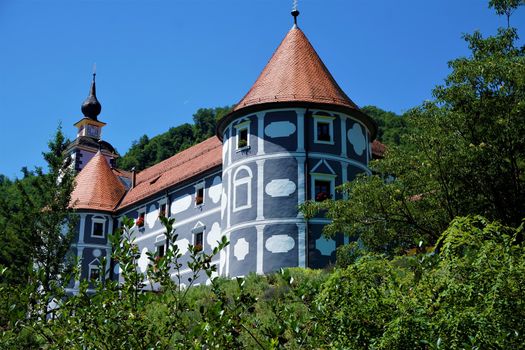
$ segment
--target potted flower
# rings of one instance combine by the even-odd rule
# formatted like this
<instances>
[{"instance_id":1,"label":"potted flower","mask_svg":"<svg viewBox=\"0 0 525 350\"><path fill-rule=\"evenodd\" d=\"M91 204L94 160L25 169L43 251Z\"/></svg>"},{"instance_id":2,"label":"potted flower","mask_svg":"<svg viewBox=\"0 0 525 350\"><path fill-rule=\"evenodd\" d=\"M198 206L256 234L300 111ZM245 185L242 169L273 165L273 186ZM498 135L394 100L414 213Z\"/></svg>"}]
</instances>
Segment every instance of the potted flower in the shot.
<instances>
[{"instance_id":1,"label":"potted flower","mask_svg":"<svg viewBox=\"0 0 525 350\"><path fill-rule=\"evenodd\" d=\"M238 142L238 148L243 148L247 146L247 140L243 139L240 139Z\"/></svg>"},{"instance_id":2,"label":"potted flower","mask_svg":"<svg viewBox=\"0 0 525 350\"><path fill-rule=\"evenodd\" d=\"M325 201L326 200L330 198L331 198L331 194L330 196L327 192L323 191L320 191L316 196L315 200L319 202Z\"/></svg>"},{"instance_id":3,"label":"potted flower","mask_svg":"<svg viewBox=\"0 0 525 350\"><path fill-rule=\"evenodd\" d=\"M203 196L196 196L195 199L196 205L199 205L203 203Z\"/></svg>"},{"instance_id":4,"label":"potted flower","mask_svg":"<svg viewBox=\"0 0 525 350\"><path fill-rule=\"evenodd\" d=\"M135 223L137 227L142 228L144 225L144 217L142 216L140 216L136 221Z\"/></svg>"},{"instance_id":5,"label":"potted flower","mask_svg":"<svg viewBox=\"0 0 525 350\"><path fill-rule=\"evenodd\" d=\"M202 244L196 244L194 248L195 253L196 252L199 252L203 250L203 248Z\"/></svg>"}]
</instances>

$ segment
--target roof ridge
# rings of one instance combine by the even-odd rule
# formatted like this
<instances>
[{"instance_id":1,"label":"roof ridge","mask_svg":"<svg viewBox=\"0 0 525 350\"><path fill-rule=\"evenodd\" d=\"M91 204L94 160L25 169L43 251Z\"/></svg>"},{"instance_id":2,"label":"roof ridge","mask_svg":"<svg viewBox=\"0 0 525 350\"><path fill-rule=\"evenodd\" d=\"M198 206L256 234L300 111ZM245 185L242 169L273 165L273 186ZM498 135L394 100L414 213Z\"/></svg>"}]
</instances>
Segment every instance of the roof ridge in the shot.
<instances>
[{"instance_id":1,"label":"roof ridge","mask_svg":"<svg viewBox=\"0 0 525 350\"><path fill-rule=\"evenodd\" d=\"M219 147L221 145L213 145L215 146L210 146L204 149L197 153L194 153L191 157L183 159L182 161L176 162L162 171L155 172L137 181L137 185L141 183L146 182L151 179L161 175L168 171L172 170L172 169L188 162L214 149ZM198 146L206 142L209 142L209 140L217 136L213 136L209 138L182 151L181 151L166 159L143 170L136 175L141 175L144 171L152 169L159 166L164 163L166 163L170 160L185 153L193 148Z\"/></svg>"}]
</instances>

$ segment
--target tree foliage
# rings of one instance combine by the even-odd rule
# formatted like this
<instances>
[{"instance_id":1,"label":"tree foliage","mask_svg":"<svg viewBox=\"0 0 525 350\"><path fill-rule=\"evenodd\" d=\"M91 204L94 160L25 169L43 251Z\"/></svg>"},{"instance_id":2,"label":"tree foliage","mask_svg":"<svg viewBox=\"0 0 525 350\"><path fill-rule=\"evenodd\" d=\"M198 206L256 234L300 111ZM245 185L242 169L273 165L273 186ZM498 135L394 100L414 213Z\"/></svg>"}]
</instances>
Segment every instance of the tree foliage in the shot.
<instances>
[{"instance_id":1,"label":"tree foliage","mask_svg":"<svg viewBox=\"0 0 525 350\"><path fill-rule=\"evenodd\" d=\"M123 169L129 170L134 167L138 171L142 170L172 156L181 151L207 139L215 134L215 129L217 121L231 111L231 107L225 106L226 107L206 108L201 108L193 115L194 125L186 124L170 128L167 132L156 136L150 139L145 135L138 140L133 142L131 147L126 154L117 160L118 166Z\"/></svg>"},{"instance_id":2,"label":"tree foliage","mask_svg":"<svg viewBox=\"0 0 525 350\"><path fill-rule=\"evenodd\" d=\"M455 59L449 63L452 70L445 83L434 90L435 101L426 103L406 113L407 133L400 147L391 144L384 159L370 164L374 176L363 176L341 189L347 192L349 200L306 204L304 208L310 215L317 210L325 210L332 223L325 228L325 233L330 235L341 232L361 238L369 249L392 254L416 246L420 241L434 245L438 236L456 216L479 214L512 226L519 225L525 211L525 48L517 45L516 29L499 29L497 36L484 38L478 32L464 36L472 52L470 57Z\"/></svg>"}]
</instances>

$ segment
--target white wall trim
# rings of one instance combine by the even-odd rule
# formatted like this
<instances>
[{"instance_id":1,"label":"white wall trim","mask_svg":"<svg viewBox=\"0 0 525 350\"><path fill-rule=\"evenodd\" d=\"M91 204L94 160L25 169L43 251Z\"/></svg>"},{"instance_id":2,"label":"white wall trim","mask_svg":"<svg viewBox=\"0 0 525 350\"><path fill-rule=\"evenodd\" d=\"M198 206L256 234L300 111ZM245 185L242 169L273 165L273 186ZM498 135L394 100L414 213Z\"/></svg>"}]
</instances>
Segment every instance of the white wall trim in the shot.
<instances>
[{"instance_id":1,"label":"white wall trim","mask_svg":"<svg viewBox=\"0 0 525 350\"><path fill-rule=\"evenodd\" d=\"M266 113L262 112L261 112L256 113L256 114L258 121L258 138L257 151L257 155L263 155L265 154L264 147L264 118Z\"/></svg>"},{"instance_id":2,"label":"white wall trim","mask_svg":"<svg viewBox=\"0 0 525 350\"><path fill-rule=\"evenodd\" d=\"M237 224L224 231L222 235L228 235L235 231L246 228L252 227L256 225L261 225L284 224L294 224L304 222L304 219L292 218L280 218L276 219L267 219L260 221L250 221Z\"/></svg>"},{"instance_id":3,"label":"white wall trim","mask_svg":"<svg viewBox=\"0 0 525 350\"><path fill-rule=\"evenodd\" d=\"M304 124L306 109L298 109L296 110L297 118L297 152L305 152L305 147L304 149L305 144L304 135L305 135Z\"/></svg>"},{"instance_id":4,"label":"white wall trim","mask_svg":"<svg viewBox=\"0 0 525 350\"><path fill-rule=\"evenodd\" d=\"M263 268L264 246L264 231L265 225L256 225L257 235L257 242L256 273L259 274L263 274L264 272Z\"/></svg>"},{"instance_id":5,"label":"white wall trim","mask_svg":"<svg viewBox=\"0 0 525 350\"><path fill-rule=\"evenodd\" d=\"M341 115L340 117L341 127L341 157L347 157L347 145L348 141L347 138L346 121L347 117L345 115Z\"/></svg>"},{"instance_id":6,"label":"white wall trim","mask_svg":"<svg viewBox=\"0 0 525 350\"><path fill-rule=\"evenodd\" d=\"M305 268L306 266L306 253L307 255L306 248L306 223L302 222L303 223L298 223L296 224L298 228L298 266L301 267Z\"/></svg>"},{"instance_id":7,"label":"white wall trim","mask_svg":"<svg viewBox=\"0 0 525 350\"><path fill-rule=\"evenodd\" d=\"M264 169L265 159L256 161L257 165L257 215L256 220L264 220Z\"/></svg>"},{"instance_id":8,"label":"white wall trim","mask_svg":"<svg viewBox=\"0 0 525 350\"><path fill-rule=\"evenodd\" d=\"M84 242L85 227L86 215L88 214L78 214L80 215L79 234L79 239L78 243L81 244L85 243Z\"/></svg>"},{"instance_id":9,"label":"white wall trim","mask_svg":"<svg viewBox=\"0 0 525 350\"><path fill-rule=\"evenodd\" d=\"M305 162L306 158L304 157L296 157L297 162L297 166L298 186L297 184L298 192L298 205L300 205L304 203L306 199L305 176ZM300 218L304 217L303 213L299 211L297 217Z\"/></svg>"},{"instance_id":10,"label":"white wall trim","mask_svg":"<svg viewBox=\"0 0 525 350\"><path fill-rule=\"evenodd\" d=\"M197 221L207 216L214 214L218 212L220 213L221 208L219 207L212 209L204 212L198 215L196 215L181 221L176 221L174 225L172 226L175 228L185 225L194 221ZM140 236L135 239L135 242L139 242L161 233L164 233L165 229L166 228L163 228L156 230Z\"/></svg>"},{"instance_id":11,"label":"white wall trim","mask_svg":"<svg viewBox=\"0 0 525 350\"><path fill-rule=\"evenodd\" d=\"M255 162L258 160L266 159L273 159L289 157L298 157L305 156L305 152L279 152L277 153L266 154L262 156L254 156L247 159L244 159L228 166L224 171L225 172L238 166L247 164ZM325 153L313 152L308 153L309 158L314 159L322 159L333 160L350 164L355 166L361 169L366 173L371 174L370 170L365 164L351 159Z\"/></svg>"},{"instance_id":12,"label":"white wall trim","mask_svg":"<svg viewBox=\"0 0 525 350\"><path fill-rule=\"evenodd\" d=\"M249 167L243 165L237 168L234 173L233 178L233 212L237 212L242 210L252 208L252 185L253 173ZM245 205L237 206L237 187L247 184L247 202ZM248 171L248 176L238 179L237 178L238 173L242 170Z\"/></svg>"}]
</instances>

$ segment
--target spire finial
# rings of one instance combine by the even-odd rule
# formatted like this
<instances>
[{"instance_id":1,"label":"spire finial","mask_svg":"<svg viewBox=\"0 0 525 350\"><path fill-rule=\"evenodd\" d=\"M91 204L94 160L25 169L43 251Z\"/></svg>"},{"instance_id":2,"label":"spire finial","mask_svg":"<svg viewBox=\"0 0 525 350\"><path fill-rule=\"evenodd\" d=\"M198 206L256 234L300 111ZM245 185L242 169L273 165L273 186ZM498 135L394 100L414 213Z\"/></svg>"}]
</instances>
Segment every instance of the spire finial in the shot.
<instances>
[{"instance_id":1,"label":"spire finial","mask_svg":"<svg viewBox=\"0 0 525 350\"><path fill-rule=\"evenodd\" d=\"M291 14L294 18L294 27L297 27L297 17L298 17L300 13L298 9L298 0L293 0L293 8Z\"/></svg>"}]
</instances>

